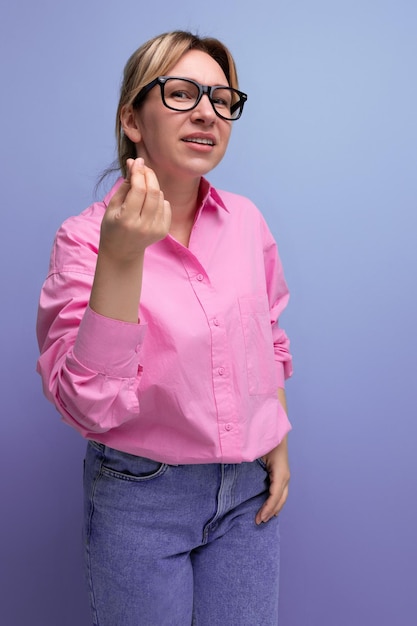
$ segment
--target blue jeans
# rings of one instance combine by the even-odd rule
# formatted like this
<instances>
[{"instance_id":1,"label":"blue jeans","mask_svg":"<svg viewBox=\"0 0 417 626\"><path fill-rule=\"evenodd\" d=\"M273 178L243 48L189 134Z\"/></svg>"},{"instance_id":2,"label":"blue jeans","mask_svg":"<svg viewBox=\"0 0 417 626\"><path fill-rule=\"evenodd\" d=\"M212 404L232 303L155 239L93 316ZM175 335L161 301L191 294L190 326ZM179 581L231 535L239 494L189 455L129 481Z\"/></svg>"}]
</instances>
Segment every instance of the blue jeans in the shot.
<instances>
[{"instance_id":1,"label":"blue jeans","mask_svg":"<svg viewBox=\"0 0 417 626\"><path fill-rule=\"evenodd\" d=\"M262 460L239 464L169 465L120 452L96 442L88 442L84 475L85 513L84 527L86 566L94 626L276 626L278 622L279 537L278 517L258 526L253 519L268 493L268 476Z\"/></svg>"}]
</instances>

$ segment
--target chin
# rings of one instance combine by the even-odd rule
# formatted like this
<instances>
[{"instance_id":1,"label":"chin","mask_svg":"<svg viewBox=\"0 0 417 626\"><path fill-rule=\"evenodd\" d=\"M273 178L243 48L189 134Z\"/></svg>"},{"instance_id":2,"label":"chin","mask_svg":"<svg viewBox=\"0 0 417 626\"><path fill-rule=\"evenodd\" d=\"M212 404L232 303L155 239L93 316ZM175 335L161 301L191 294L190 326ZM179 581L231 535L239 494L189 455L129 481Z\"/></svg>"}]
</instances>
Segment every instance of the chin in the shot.
<instances>
[{"instance_id":1,"label":"chin","mask_svg":"<svg viewBox=\"0 0 417 626\"><path fill-rule=\"evenodd\" d=\"M188 170L191 175L195 177L196 176L204 176L211 171L220 163L221 159L211 160L209 161L201 159L191 164Z\"/></svg>"}]
</instances>

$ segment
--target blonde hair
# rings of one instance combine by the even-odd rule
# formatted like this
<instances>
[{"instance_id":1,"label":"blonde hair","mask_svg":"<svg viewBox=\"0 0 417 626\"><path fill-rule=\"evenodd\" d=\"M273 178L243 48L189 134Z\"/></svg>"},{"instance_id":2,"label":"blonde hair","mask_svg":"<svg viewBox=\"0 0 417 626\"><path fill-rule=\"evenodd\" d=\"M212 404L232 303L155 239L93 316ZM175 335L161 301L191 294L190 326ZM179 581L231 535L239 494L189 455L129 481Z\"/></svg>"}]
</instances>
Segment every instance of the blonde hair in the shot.
<instances>
[{"instance_id":1,"label":"blonde hair","mask_svg":"<svg viewBox=\"0 0 417 626\"><path fill-rule=\"evenodd\" d=\"M158 76L165 75L172 66L176 64L183 55L190 50L197 50L207 53L221 66L230 87L238 89L238 79L234 60L228 48L217 39L208 37L202 38L187 31L172 31L158 36L145 43L132 54L125 65L120 93L120 97L116 117L116 125L115 129L117 142L118 164L123 176L126 176L126 159L136 157L136 146L123 132L120 120L122 108L131 105L142 88Z\"/></svg>"}]
</instances>

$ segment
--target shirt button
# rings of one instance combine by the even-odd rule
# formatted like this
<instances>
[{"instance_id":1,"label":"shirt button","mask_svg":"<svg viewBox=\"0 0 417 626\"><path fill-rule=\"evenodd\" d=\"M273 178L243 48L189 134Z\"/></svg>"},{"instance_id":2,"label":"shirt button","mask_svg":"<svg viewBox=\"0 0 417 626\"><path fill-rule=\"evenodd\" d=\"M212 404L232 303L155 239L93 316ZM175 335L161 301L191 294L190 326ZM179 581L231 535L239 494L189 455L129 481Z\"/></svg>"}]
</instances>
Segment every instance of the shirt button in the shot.
<instances>
[{"instance_id":1,"label":"shirt button","mask_svg":"<svg viewBox=\"0 0 417 626\"><path fill-rule=\"evenodd\" d=\"M221 366L218 370L218 374L221 376L223 376L225 372L225 369L222 367Z\"/></svg>"},{"instance_id":2,"label":"shirt button","mask_svg":"<svg viewBox=\"0 0 417 626\"><path fill-rule=\"evenodd\" d=\"M233 429L233 425L229 423L225 424L225 430L227 431L231 431Z\"/></svg>"},{"instance_id":3,"label":"shirt button","mask_svg":"<svg viewBox=\"0 0 417 626\"><path fill-rule=\"evenodd\" d=\"M196 277L198 281L203 281L204 278L202 274L198 274Z\"/></svg>"},{"instance_id":4,"label":"shirt button","mask_svg":"<svg viewBox=\"0 0 417 626\"><path fill-rule=\"evenodd\" d=\"M213 322L215 326L219 326L220 324L219 320L216 318L213 320Z\"/></svg>"}]
</instances>

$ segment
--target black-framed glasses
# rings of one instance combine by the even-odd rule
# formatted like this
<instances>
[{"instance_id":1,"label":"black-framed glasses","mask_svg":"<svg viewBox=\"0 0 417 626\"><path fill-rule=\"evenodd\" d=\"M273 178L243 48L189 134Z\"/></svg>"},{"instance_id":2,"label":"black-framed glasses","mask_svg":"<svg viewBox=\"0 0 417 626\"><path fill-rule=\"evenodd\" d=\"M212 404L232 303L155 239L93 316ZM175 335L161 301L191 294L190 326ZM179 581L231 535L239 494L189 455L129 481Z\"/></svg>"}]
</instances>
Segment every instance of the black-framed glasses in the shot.
<instances>
[{"instance_id":1,"label":"black-framed glasses","mask_svg":"<svg viewBox=\"0 0 417 626\"><path fill-rule=\"evenodd\" d=\"M160 87L163 104L168 108L175 111L189 111L195 108L200 101L203 95L207 95L216 115L223 119L231 121L239 119L242 113L244 105L247 99L247 95L239 90L227 86L217 85L212 86L202 85L191 79L181 77L165 76L159 76L142 88L133 101L133 106L138 108L149 91L158 84Z\"/></svg>"}]
</instances>

